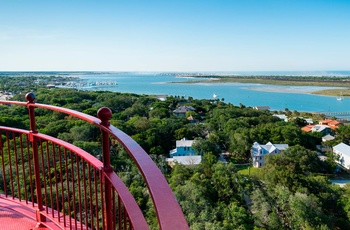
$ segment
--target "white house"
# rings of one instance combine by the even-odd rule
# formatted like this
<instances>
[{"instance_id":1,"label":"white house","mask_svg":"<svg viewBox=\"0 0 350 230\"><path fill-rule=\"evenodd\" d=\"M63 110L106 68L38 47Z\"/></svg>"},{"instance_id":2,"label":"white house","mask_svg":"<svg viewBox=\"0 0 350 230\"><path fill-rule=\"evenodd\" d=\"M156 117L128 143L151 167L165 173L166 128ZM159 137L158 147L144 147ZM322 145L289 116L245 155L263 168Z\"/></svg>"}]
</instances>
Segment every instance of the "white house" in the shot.
<instances>
[{"instance_id":1,"label":"white house","mask_svg":"<svg viewBox=\"0 0 350 230\"><path fill-rule=\"evenodd\" d=\"M273 114L273 116L280 118L280 119L286 121L284 122L288 122L288 117L284 114Z\"/></svg>"},{"instance_id":2,"label":"white house","mask_svg":"<svg viewBox=\"0 0 350 230\"><path fill-rule=\"evenodd\" d=\"M312 123L313 125L313 121L312 118L304 118L304 119L307 123L311 125Z\"/></svg>"},{"instance_id":3,"label":"white house","mask_svg":"<svg viewBox=\"0 0 350 230\"><path fill-rule=\"evenodd\" d=\"M350 146L343 143L341 143L333 147L333 151L338 157L339 155L339 161L336 162L338 163L342 166L349 170L350 170Z\"/></svg>"},{"instance_id":4,"label":"white house","mask_svg":"<svg viewBox=\"0 0 350 230\"><path fill-rule=\"evenodd\" d=\"M269 154L278 154L289 147L288 144L273 144L270 142L269 141L266 145L262 145L257 142L255 142L252 147L251 149L251 153L252 157L253 167L257 168L261 167L265 165L265 156Z\"/></svg>"}]
</instances>

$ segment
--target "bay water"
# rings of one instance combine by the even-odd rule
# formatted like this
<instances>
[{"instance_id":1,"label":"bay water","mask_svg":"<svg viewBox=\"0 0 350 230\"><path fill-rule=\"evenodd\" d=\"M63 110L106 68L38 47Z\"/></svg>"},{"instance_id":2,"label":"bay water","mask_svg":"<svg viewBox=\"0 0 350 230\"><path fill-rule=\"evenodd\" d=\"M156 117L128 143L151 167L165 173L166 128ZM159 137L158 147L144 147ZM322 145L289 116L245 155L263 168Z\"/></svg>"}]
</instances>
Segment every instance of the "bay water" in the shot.
<instances>
[{"instance_id":1,"label":"bay water","mask_svg":"<svg viewBox=\"0 0 350 230\"><path fill-rule=\"evenodd\" d=\"M103 90L126 93L144 94L151 95L168 95L190 97L197 99L213 99L214 93L219 100L224 99L224 102L236 105L242 104L246 106L269 106L271 110L283 111L287 108L292 111L319 112L346 112L350 110L350 98L344 98L344 100L337 100L337 97L331 96L314 95L309 93L319 90L332 88L333 87L288 86L282 86L259 84L231 83L220 83L210 82L185 84L180 82L192 80L198 80L187 77L178 77L174 74L166 73L161 73L117 72L113 73L89 73L82 75L77 75L81 80L89 83L100 82L116 82L116 85L104 85L80 87L81 90ZM242 73L237 74L242 75Z\"/></svg>"}]
</instances>

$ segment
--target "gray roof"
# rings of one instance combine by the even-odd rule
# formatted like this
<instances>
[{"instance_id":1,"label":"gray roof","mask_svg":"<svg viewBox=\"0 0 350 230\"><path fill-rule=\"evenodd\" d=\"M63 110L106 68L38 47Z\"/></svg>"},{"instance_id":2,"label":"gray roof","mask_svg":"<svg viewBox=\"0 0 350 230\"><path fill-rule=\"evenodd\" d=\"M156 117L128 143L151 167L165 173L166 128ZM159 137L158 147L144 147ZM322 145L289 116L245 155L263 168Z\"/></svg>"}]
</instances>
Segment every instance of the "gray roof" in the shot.
<instances>
[{"instance_id":1,"label":"gray roof","mask_svg":"<svg viewBox=\"0 0 350 230\"><path fill-rule=\"evenodd\" d=\"M172 112L177 113L185 113L191 111L196 111L194 110L196 109L191 106L181 106L179 107Z\"/></svg>"},{"instance_id":2,"label":"gray roof","mask_svg":"<svg viewBox=\"0 0 350 230\"><path fill-rule=\"evenodd\" d=\"M178 163L185 165L196 165L201 163L201 156L199 155L192 155L188 156L174 156L173 158L169 158L165 159L169 162Z\"/></svg>"},{"instance_id":3,"label":"gray roof","mask_svg":"<svg viewBox=\"0 0 350 230\"><path fill-rule=\"evenodd\" d=\"M253 109L260 110L270 110L270 107L268 106L256 106L252 108L255 108Z\"/></svg>"},{"instance_id":4,"label":"gray roof","mask_svg":"<svg viewBox=\"0 0 350 230\"><path fill-rule=\"evenodd\" d=\"M192 147L192 146L194 142L194 140L187 140L186 138L182 138L184 139L178 140L176 142L176 147Z\"/></svg>"},{"instance_id":5,"label":"gray roof","mask_svg":"<svg viewBox=\"0 0 350 230\"><path fill-rule=\"evenodd\" d=\"M329 130L330 128L330 127L326 125L316 125L310 129L313 131L314 133L314 131L318 132L322 132L324 130L328 128Z\"/></svg>"},{"instance_id":6,"label":"gray roof","mask_svg":"<svg viewBox=\"0 0 350 230\"><path fill-rule=\"evenodd\" d=\"M335 138L335 137L329 134L327 135L323 137L322 136L322 141L334 140Z\"/></svg>"},{"instance_id":7,"label":"gray roof","mask_svg":"<svg viewBox=\"0 0 350 230\"><path fill-rule=\"evenodd\" d=\"M343 143L341 143L333 147L333 150L340 152L345 155L346 155L350 157L350 146Z\"/></svg>"},{"instance_id":8,"label":"gray roof","mask_svg":"<svg viewBox=\"0 0 350 230\"><path fill-rule=\"evenodd\" d=\"M270 142L269 141L266 145L262 145L257 142L256 141L253 145L253 149L254 148L258 149L263 150L261 149L266 150L261 153L262 154L268 154L273 152L277 149L281 151L285 150L290 146L287 144L273 144ZM255 155L257 155L256 153Z\"/></svg>"}]
</instances>

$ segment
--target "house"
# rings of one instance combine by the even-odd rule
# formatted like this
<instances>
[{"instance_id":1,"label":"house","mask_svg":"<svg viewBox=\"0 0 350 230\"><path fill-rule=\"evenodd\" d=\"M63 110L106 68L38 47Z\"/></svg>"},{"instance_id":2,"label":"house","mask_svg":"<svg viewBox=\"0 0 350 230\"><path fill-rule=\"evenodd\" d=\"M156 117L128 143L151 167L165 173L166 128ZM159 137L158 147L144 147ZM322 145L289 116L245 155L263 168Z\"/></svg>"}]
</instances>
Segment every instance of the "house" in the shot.
<instances>
[{"instance_id":1,"label":"house","mask_svg":"<svg viewBox=\"0 0 350 230\"><path fill-rule=\"evenodd\" d=\"M189 112L196 111L194 110L196 109L191 106L181 106L179 107L173 111L174 114L179 117L184 117L184 118L186 117L186 113Z\"/></svg>"},{"instance_id":2,"label":"house","mask_svg":"<svg viewBox=\"0 0 350 230\"><path fill-rule=\"evenodd\" d=\"M273 144L270 142L269 141L266 145L262 145L257 142L255 142L252 147L251 149L251 153L252 157L253 167L257 168L261 167L265 165L265 156L269 154L278 154L289 147L288 144Z\"/></svg>"},{"instance_id":3,"label":"house","mask_svg":"<svg viewBox=\"0 0 350 230\"><path fill-rule=\"evenodd\" d=\"M303 127L300 129L306 132L311 132L311 129L315 126L313 125L307 125Z\"/></svg>"},{"instance_id":4,"label":"house","mask_svg":"<svg viewBox=\"0 0 350 230\"><path fill-rule=\"evenodd\" d=\"M329 134L327 135L322 137L322 142L333 140L335 139L335 137Z\"/></svg>"},{"instance_id":5,"label":"house","mask_svg":"<svg viewBox=\"0 0 350 230\"><path fill-rule=\"evenodd\" d=\"M270 107L268 106L256 106L252 108L258 110L262 111L266 110L270 110Z\"/></svg>"},{"instance_id":6,"label":"house","mask_svg":"<svg viewBox=\"0 0 350 230\"><path fill-rule=\"evenodd\" d=\"M307 124L312 125L313 123L313 119L311 118L303 118L306 122Z\"/></svg>"},{"instance_id":7,"label":"house","mask_svg":"<svg viewBox=\"0 0 350 230\"><path fill-rule=\"evenodd\" d=\"M327 125L323 125L319 124L317 125L307 125L301 128L303 131L308 132L320 132L325 136L331 133L331 128Z\"/></svg>"},{"instance_id":8,"label":"house","mask_svg":"<svg viewBox=\"0 0 350 230\"><path fill-rule=\"evenodd\" d=\"M343 125L342 123L335 120L327 119L319 121L319 124L314 125L310 125L310 124L303 127L302 128L303 131L308 132L320 132L325 136L329 135L332 131L342 125Z\"/></svg>"},{"instance_id":9,"label":"house","mask_svg":"<svg viewBox=\"0 0 350 230\"><path fill-rule=\"evenodd\" d=\"M176 142L176 148L172 150L170 150L169 154L171 158L175 156L182 156L197 155L195 151L192 147L194 140L187 140L186 138L182 138L184 139L178 140Z\"/></svg>"},{"instance_id":10,"label":"house","mask_svg":"<svg viewBox=\"0 0 350 230\"><path fill-rule=\"evenodd\" d=\"M327 125L315 125L311 128L311 132L320 132L324 135L323 136L330 134L331 130L331 128Z\"/></svg>"},{"instance_id":11,"label":"house","mask_svg":"<svg viewBox=\"0 0 350 230\"><path fill-rule=\"evenodd\" d=\"M188 140L185 138L176 141L176 148L172 150L169 152L170 158L165 159L169 165L172 166L177 163L183 164L186 165L196 165L200 163L201 161L201 155L198 155L194 149L193 150L192 146L195 141L193 140Z\"/></svg>"},{"instance_id":12,"label":"house","mask_svg":"<svg viewBox=\"0 0 350 230\"><path fill-rule=\"evenodd\" d=\"M322 153L331 152L332 151L332 147L321 145L316 145L316 149L320 152Z\"/></svg>"},{"instance_id":13,"label":"house","mask_svg":"<svg viewBox=\"0 0 350 230\"><path fill-rule=\"evenodd\" d=\"M338 128L338 127L343 125L342 123L337 121L337 120L326 119L318 122L320 123L318 124L322 125L326 125L330 127L330 128L334 130L334 129Z\"/></svg>"},{"instance_id":14,"label":"house","mask_svg":"<svg viewBox=\"0 0 350 230\"><path fill-rule=\"evenodd\" d=\"M350 170L350 146L343 143L341 143L333 147L333 151L339 158L339 160L337 162L337 163L348 170Z\"/></svg>"},{"instance_id":15,"label":"house","mask_svg":"<svg viewBox=\"0 0 350 230\"><path fill-rule=\"evenodd\" d=\"M286 121L284 122L288 122L288 117L286 115L282 114L273 114L273 116L280 118L280 119Z\"/></svg>"},{"instance_id":16,"label":"house","mask_svg":"<svg viewBox=\"0 0 350 230\"><path fill-rule=\"evenodd\" d=\"M196 120L191 114L188 118L187 116L187 120L191 123L195 123L196 121Z\"/></svg>"}]
</instances>

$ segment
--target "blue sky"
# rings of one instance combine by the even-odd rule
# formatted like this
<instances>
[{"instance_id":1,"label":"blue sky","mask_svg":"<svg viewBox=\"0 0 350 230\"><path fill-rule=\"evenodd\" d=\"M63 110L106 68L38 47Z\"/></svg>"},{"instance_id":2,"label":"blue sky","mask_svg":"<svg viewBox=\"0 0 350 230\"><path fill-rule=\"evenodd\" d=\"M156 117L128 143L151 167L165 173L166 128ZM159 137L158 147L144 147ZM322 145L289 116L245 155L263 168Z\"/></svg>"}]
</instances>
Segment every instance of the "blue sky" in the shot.
<instances>
[{"instance_id":1,"label":"blue sky","mask_svg":"<svg viewBox=\"0 0 350 230\"><path fill-rule=\"evenodd\" d=\"M32 0L0 0L0 71L79 70L120 71L299 71L350 70L350 1L346 0L193 0L122 0L105 1L79 0L44 1Z\"/></svg>"}]
</instances>

